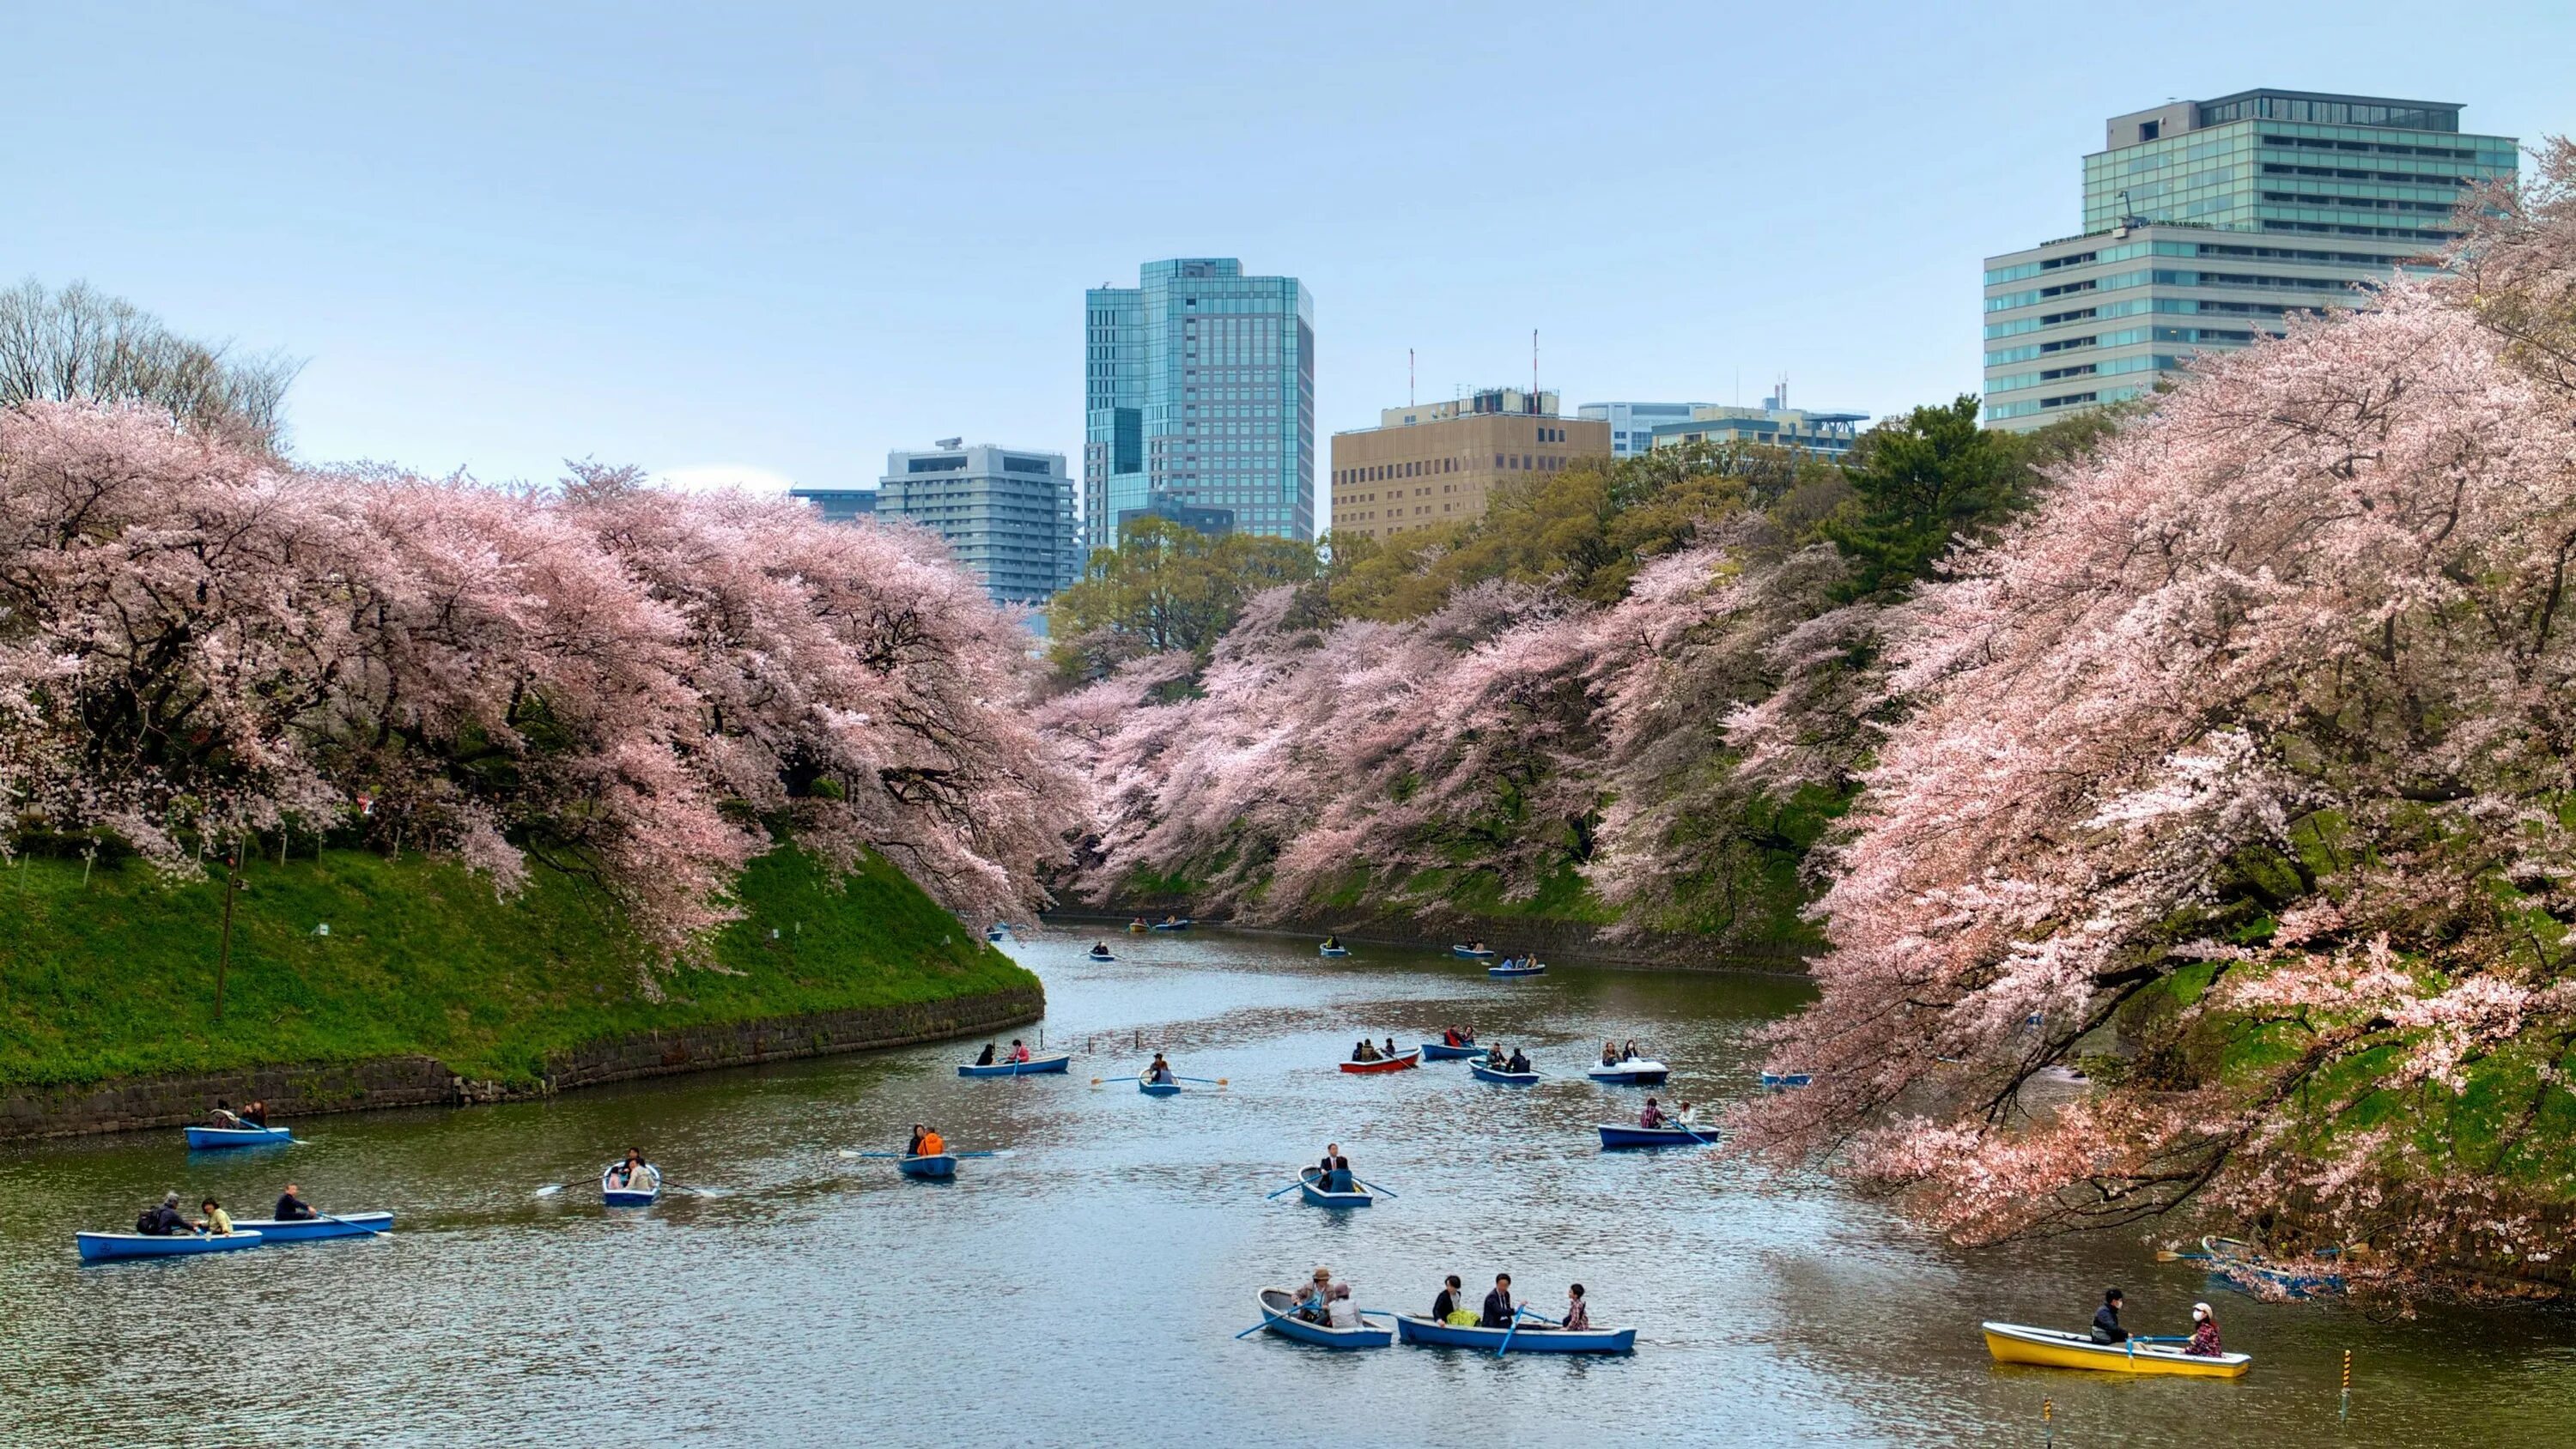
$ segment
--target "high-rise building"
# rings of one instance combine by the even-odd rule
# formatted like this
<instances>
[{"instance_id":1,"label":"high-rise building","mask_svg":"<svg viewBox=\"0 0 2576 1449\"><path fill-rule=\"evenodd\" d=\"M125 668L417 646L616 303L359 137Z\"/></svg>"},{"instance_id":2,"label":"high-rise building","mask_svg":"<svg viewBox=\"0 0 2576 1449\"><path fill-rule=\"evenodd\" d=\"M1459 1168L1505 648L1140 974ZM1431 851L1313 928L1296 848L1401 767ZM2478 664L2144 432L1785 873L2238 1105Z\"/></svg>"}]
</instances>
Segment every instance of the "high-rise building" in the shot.
<instances>
[{"instance_id":1,"label":"high-rise building","mask_svg":"<svg viewBox=\"0 0 2576 1449\"><path fill-rule=\"evenodd\" d=\"M1211 531L1233 530L1307 540L1315 529L1314 342L1312 299L1297 278L1246 276L1235 258L1194 258L1145 263L1138 288L1093 288L1086 295L1086 437L1083 461L1083 528L1090 547L1114 546L1121 525L1148 515L1182 518Z\"/></svg>"},{"instance_id":2,"label":"high-rise building","mask_svg":"<svg viewBox=\"0 0 2576 1449\"><path fill-rule=\"evenodd\" d=\"M1645 453L1653 446L1654 429L1663 424L1688 421L1695 415L1694 410L1710 404L1683 402L1607 402L1581 405L1578 409L1579 418L1607 422L1612 456L1622 458Z\"/></svg>"},{"instance_id":3,"label":"high-rise building","mask_svg":"<svg viewBox=\"0 0 2576 1449\"><path fill-rule=\"evenodd\" d=\"M1687 420L1659 424L1650 433L1650 447L1676 447L1694 443L1756 445L1785 448L1832 458L1850 453L1870 415L1858 411L1789 408L1786 382L1760 406L1696 404Z\"/></svg>"},{"instance_id":4,"label":"high-rise building","mask_svg":"<svg viewBox=\"0 0 2576 1449\"><path fill-rule=\"evenodd\" d=\"M881 499L880 490L874 486L859 488L818 488L800 487L788 489L789 496L808 502L829 522L853 523L869 521L876 517Z\"/></svg>"},{"instance_id":5,"label":"high-rise building","mask_svg":"<svg viewBox=\"0 0 2576 1449\"><path fill-rule=\"evenodd\" d=\"M2423 269L2457 231L2452 215L2471 187L2516 174L2515 138L2461 133L2458 104L2265 89L2166 105L2108 120L2105 150L2083 158L2083 234L1986 259L1984 312L1986 419L1991 426L2026 430L2074 412L2141 395L2199 351L2240 347L2282 330L2286 314L2367 303L2365 289L2402 269Z\"/></svg>"},{"instance_id":6,"label":"high-rise building","mask_svg":"<svg viewBox=\"0 0 2576 1449\"><path fill-rule=\"evenodd\" d=\"M1074 486L1063 453L964 444L962 439L946 439L927 451L890 451L880 487L876 517L915 523L937 534L998 602L1040 604L1079 576L1083 558L1076 530Z\"/></svg>"},{"instance_id":7,"label":"high-rise building","mask_svg":"<svg viewBox=\"0 0 2576 1449\"><path fill-rule=\"evenodd\" d=\"M1382 538L1410 529L1475 519L1484 513L1491 490L1505 480L1564 470L1575 458L1608 454L1610 425L1606 420L1558 417L1558 394L1496 387L1447 403L1383 410L1379 427L1336 433L1331 438L1331 526L1333 534Z\"/></svg>"}]
</instances>

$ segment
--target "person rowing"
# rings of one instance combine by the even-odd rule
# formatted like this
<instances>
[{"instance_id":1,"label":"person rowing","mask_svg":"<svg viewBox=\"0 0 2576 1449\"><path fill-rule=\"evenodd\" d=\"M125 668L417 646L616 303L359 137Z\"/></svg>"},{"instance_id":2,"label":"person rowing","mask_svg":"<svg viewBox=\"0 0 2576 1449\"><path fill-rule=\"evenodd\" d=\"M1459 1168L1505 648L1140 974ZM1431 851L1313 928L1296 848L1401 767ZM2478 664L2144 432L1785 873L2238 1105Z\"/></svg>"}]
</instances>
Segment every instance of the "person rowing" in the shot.
<instances>
[{"instance_id":1,"label":"person rowing","mask_svg":"<svg viewBox=\"0 0 2576 1449\"><path fill-rule=\"evenodd\" d=\"M1328 1143L1318 1167L1318 1184L1325 1192L1352 1192L1352 1171L1348 1158L1341 1153L1338 1143Z\"/></svg>"},{"instance_id":2,"label":"person rowing","mask_svg":"<svg viewBox=\"0 0 2576 1449\"><path fill-rule=\"evenodd\" d=\"M1667 1125L1665 1115L1661 1110L1656 1098L1649 1096L1646 1100L1638 1118L1638 1124L1641 1128L1650 1130L1659 1129Z\"/></svg>"},{"instance_id":3,"label":"person rowing","mask_svg":"<svg viewBox=\"0 0 2576 1449\"><path fill-rule=\"evenodd\" d=\"M290 1182L276 1201L272 1215L274 1219L284 1222L313 1220L319 1216L318 1212L300 1196L300 1188L295 1184Z\"/></svg>"},{"instance_id":4,"label":"person rowing","mask_svg":"<svg viewBox=\"0 0 2576 1449\"><path fill-rule=\"evenodd\" d=\"M208 1125L218 1128L233 1130L241 1130L247 1126L240 1115L231 1110L227 1101L220 1098L208 1117Z\"/></svg>"},{"instance_id":5,"label":"person rowing","mask_svg":"<svg viewBox=\"0 0 2576 1449\"><path fill-rule=\"evenodd\" d=\"M937 1156L945 1154L947 1149L943 1136L934 1128L922 1128L918 1137L912 1145L911 1156Z\"/></svg>"},{"instance_id":6,"label":"person rowing","mask_svg":"<svg viewBox=\"0 0 2576 1449\"><path fill-rule=\"evenodd\" d=\"M1393 1061L1399 1054L1393 1037L1389 1036L1384 1042L1381 1059Z\"/></svg>"},{"instance_id":7,"label":"person rowing","mask_svg":"<svg viewBox=\"0 0 2576 1449\"><path fill-rule=\"evenodd\" d=\"M1333 1277L1328 1267L1318 1266L1313 1272L1309 1280L1298 1289L1292 1299L1292 1309L1298 1317L1311 1322L1322 1323L1328 1319Z\"/></svg>"},{"instance_id":8,"label":"person rowing","mask_svg":"<svg viewBox=\"0 0 2576 1449\"><path fill-rule=\"evenodd\" d=\"M1377 1050L1367 1039L1363 1038L1356 1042L1350 1060L1356 1063L1374 1062L1380 1059Z\"/></svg>"},{"instance_id":9,"label":"person rowing","mask_svg":"<svg viewBox=\"0 0 2576 1449\"><path fill-rule=\"evenodd\" d=\"M137 1233L150 1236L165 1236L184 1235L194 1232L193 1226L179 1210L180 1196L176 1190L169 1190L158 1205L148 1209L137 1218Z\"/></svg>"},{"instance_id":10,"label":"person rowing","mask_svg":"<svg viewBox=\"0 0 2576 1449\"><path fill-rule=\"evenodd\" d=\"M1015 1064L1027 1064L1031 1059L1031 1052L1024 1040L1015 1038L1012 1042L1011 1062Z\"/></svg>"},{"instance_id":11,"label":"person rowing","mask_svg":"<svg viewBox=\"0 0 2576 1449\"><path fill-rule=\"evenodd\" d=\"M611 1169L610 1177L614 1184L621 1188L632 1188L641 1186L651 1166L637 1148L631 1147L623 1160Z\"/></svg>"},{"instance_id":12,"label":"person rowing","mask_svg":"<svg viewBox=\"0 0 2576 1449\"><path fill-rule=\"evenodd\" d=\"M250 1101L240 1112L241 1121L252 1128L265 1129L268 1125L267 1119L268 1113L264 1098Z\"/></svg>"},{"instance_id":13,"label":"person rowing","mask_svg":"<svg viewBox=\"0 0 2576 1449\"><path fill-rule=\"evenodd\" d=\"M2102 1307L2095 1314L2091 1329L2091 1340L2098 1344L2114 1344L2126 1342L2130 1336L2119 1320L2124 1301L2122 1291L2115 1286L2106 1290Z\"/></svg>"},{"instance_id":14,"label":"person rowing","mask_svg":"<svg viewBox=\"0 0 2576 1449\"><path fill-rule=\"evenodd\" d=\"M1112 959L1112 952L1105 941L1096 941L1089 954L1096 959Z\"/></svg>"},{"instance_id":15,"label":"person rowing","mask_svg":"<svg viewBox=\"0 0 2576 1449\"><path fill-rule=\"evenodd\" d=\"M1528 1074L1532 1069L1529 1060L1520 1048L1514 1047L1505 1068L1507 1072L1515 1074Z\"/></svg>"},{"instance_id":16,"label":"person rowing","mask_svg":"<svg viewBox=\"0 0 2576 1449\"><path fill-rule=\"evenodd\" d=\"M1162 1053L1156 1052L1146 1072L1146 1082L1156 1085L1176 1084L1175 1074Z\"/></svg>"},{"instance_id":17,"label":"person rowing","mask_svg":"<svg viewBox=\"0 0 2576 1449\"><path fill-rule=\"evenodd\" d=\"M1485 1296L1479 1322L1483 1328L1508 1328L1512 1326L1518 1309L1511 1296L1511 1277L1506 1273L1496 1275L1494 1288Z\"/></svg>"},{"instance_id":18,"label":"person rowing","mask_svg":"<svg viewBox=\"0 0 2576 1449\"><path fill-rule=\"evenodd\" d=\"M1337 934L1329 933L1323 944L1324 948L1336 950L1343 948Z\"/></svg>"},{"instance_id":19,"label":"person rowing","mask_svg":"<svg viewBox=\"0 0 2576 1449\"><path fill-rule=\"evenodd\" d=\"M1489 1046L1486 1059L1486 1066L1491 1070L1506 1070L1503 1044L1497 1042Z\"/></svg>"}]
</instances>

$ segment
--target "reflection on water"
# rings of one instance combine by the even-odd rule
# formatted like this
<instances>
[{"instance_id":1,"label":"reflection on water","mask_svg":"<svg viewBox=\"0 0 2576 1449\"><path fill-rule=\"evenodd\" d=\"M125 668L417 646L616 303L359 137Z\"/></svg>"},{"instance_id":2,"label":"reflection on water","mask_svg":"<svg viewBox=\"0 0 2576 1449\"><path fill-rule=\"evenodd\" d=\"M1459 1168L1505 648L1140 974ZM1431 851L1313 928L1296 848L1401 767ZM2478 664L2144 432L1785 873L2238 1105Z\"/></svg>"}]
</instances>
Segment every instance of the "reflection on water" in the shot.
<instances>
[{"instance_id":1,"label":"reflection on water","mask_svg":"<svg viewBox=\"0 0 2576 1449\"><path fill-rule=\"evenodd\" d=\"M2060 1445L2563 1445L2576 1418L2575 1329L2558 1316L2445 1314L2384 1326L2341 1307L2259 1305L2121 1239L1969 1253L1939 1248L1833 1184L1687 1153L1599 1153L1591 1127L1633 1112L1644 1092L1593 1086L1580 1071L1602 1038L1642 1037L1677 1069L1663 1096L1722 1102L1753 1090L1752 1032L1804 998L1795 981L1568 969L1504 984L1472 964L1376 948L1326 963L1304 941L1202 933L1117 938L1117 964L1082 961L1087 934L1011 945L1049 983L1048 1045L1078 1049L1072 1076L963 1081L951 1071L975 1043L608 1088L541 1104L314 1119L298 1148L189 1157L169 1132L0 1153L0 1444L546 1443L606 1429L722 1444L1174 1441L1309 1443L1348 1432L1409 1442L1595 1443L1616 1433L1654 1443L2037 1444L2042 1399L2054 1400ZM1453 1271L1478 1294L1500 1270L1549 1312L1582 1280L1598 1323L1638 1325L1641 1351L1622 1360L1508 1359L1405 1347L1343 1356L1234 1332L1257 1321L1253 1293L1322 1264L1354 1283L1365 1306L1420 1311ZM70 1234L124 1223L168 1186L256 1214L290 1173L325 1209L394 1208L397 1235L172 1262L77 1268ZM2132 1380L1991 1366L1974 1327L1982 1317L2080 1326L2115 1281L2140 1331L2181 1331L2194 1298L2210 1298L2256 1371L2238 1382ZM1409 1044L1455 1020L1527 1049L1552 1080L1525 1091L1474 1083L1461 1062L1366 1078L1334 1070L1359 1035ZM1394 1198L1346 1215L1263 1198L1331 1139ZM958 1148L1016 1148L931 1185L838 1151L898 1147L913 1121L936 1124ZM615 1214L596 1205L597 1166L635 1142L699 1194ZM1225 1086L1154 1101L1126 1082L1154 1049ZM2353 1423L2336 1425L2337 1355L2357 1350Z\"/></svg>"}]
</instances>

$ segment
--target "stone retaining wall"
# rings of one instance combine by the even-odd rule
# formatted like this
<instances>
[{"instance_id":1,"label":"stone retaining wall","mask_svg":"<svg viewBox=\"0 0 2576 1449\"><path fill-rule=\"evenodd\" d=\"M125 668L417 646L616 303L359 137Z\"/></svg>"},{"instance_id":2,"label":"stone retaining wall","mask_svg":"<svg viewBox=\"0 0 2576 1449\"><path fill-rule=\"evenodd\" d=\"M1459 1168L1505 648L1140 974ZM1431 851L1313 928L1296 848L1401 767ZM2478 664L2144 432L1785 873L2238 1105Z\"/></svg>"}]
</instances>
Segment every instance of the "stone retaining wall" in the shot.
<instances>
[{"instance_id":1,"label":"stone retaining wall","mask_svg":"<svg viewBox=\"0 0 2576 1449\"><path fill-rule=\"evenodd\" d=\"M1045 1009L1042 989L1019 988L946 1001L720 1024L704 1024L595 1041L548 1058L541 1082L523 1085L467 1080L430 1057L410 1056L337 1064L298 1064L67 1086L0 1089L0 1140L167 1127L202 1121L213 1102L264 1099L278 1121L366 1109L511 1101L609 1082L915 1044L999 1030L1037 1020Z\"/></svg>"}]
</instances>

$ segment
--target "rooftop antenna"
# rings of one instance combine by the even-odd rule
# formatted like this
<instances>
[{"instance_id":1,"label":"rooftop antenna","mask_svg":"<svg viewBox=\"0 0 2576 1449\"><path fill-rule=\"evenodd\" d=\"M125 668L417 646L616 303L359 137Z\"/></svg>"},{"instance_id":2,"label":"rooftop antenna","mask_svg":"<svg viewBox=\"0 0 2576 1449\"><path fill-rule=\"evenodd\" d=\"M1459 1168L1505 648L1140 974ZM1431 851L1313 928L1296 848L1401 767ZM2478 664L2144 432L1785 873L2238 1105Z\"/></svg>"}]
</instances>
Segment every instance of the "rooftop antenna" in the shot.
<instances>
[{"instance_id":1,"label":"rooftop antenna","mask_svg":"<svg viewBox=\"0 0 2576 1449\"><path fill-rule=\"evenodd\" d=\"M1537 329L1532 330L1532 386L1530 394L1529 407L1534 413L1537 408L1539 365L1539 335Z\"/></svg>"},{"instance_id":2,"label":"rooftop antenna","mask_svg":"<svg viewBox=\"0 0 2576 1449\"><path fill-rule=\"evenodd\" d=\"M1416 404L1416 381L1415 350L1408 347L1408 409L1413 408Z\"/></svg>"}]
</instances>

